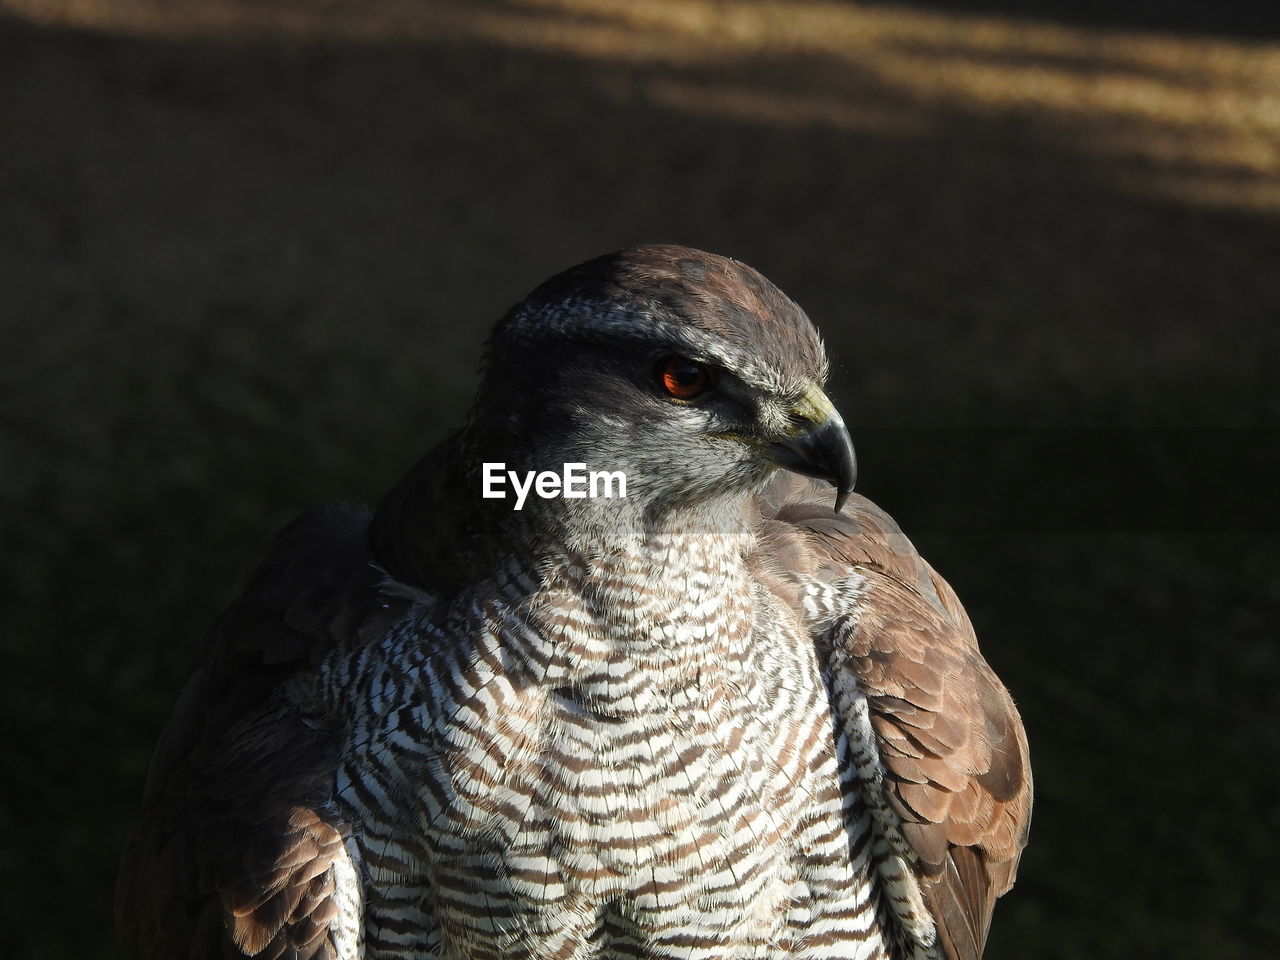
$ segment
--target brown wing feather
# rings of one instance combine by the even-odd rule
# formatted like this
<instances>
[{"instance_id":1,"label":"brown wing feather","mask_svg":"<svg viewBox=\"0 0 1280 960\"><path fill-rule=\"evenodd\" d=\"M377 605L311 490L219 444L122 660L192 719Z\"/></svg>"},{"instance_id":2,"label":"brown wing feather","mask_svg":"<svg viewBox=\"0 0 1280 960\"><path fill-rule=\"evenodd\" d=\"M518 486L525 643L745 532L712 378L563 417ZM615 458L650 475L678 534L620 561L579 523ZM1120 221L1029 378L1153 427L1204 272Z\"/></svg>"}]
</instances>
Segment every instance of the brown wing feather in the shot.
<instances>
[{"instance_id":1,"label":"brown wing feather","mask_svg":"<svg viewBox=\"0 0 1280 960\"><path fill-rule=\"evenodd\" d=\"M352 508L334 507L306 515L281 531L237 602L218 620L195 655L192 672L155 753L145 791L145 815L123 858L116 894L116 920L125 947L142 958L332 957L331 925L337 914L333 865L343 848L344 825L327 809L337 758L337 739L316 715L308 716L279 694L282 683L336 648L364 643L383 629L391 611L375 602L377 573L370 565L366 543L368 516Z\"/></svg>"},{"instance_id":2,"label":"brown wing feather","mask_svg":"<svg viewBox=\"0 0 1280 960\"><path fill-rule=\"evenodd\" d=\"M914 852L924 898L937 924L939 942L949 960L975 960L982 954L995 900L1012 886L1030 822L1032 786L1026 735L1011 697L982 657L972 627L953 591L919 556L890 518L864 498L853 496L839 516L831 510L831 494L805 481L783 477L766 492L763 526L770 567L781 594L806 578L834 583L855 571L862 577L856 627L818 641L820 647L838 642L868 700L885 774L885 799L902 820L902 833Z\"/></svg>"}]
</instances>

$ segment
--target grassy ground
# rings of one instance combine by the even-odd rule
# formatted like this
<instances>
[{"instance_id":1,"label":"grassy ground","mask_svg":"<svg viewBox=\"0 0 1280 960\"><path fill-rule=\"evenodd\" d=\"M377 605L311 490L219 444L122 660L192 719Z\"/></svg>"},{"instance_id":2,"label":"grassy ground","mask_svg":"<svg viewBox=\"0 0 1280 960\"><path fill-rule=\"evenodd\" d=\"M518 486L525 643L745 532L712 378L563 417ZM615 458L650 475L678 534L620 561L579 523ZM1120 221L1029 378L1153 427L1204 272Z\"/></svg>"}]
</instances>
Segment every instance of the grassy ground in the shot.
<instances>
[{"instance_id":1,"label":"grassy ground","mask_svg":"<svg viewBox=\"0 0 1280 960\"><path fill-rule=\"evenodd\" d=\"M483 334L499 312L554 269L635 241L671 239L739 256L781 284L815 317L836 356L834 391L854 429L867 485L956 585L1029 724L1038 779L1036 825L1018 889L997 912L992 957L1255 957L1279 935L1271 852L1280 825L1275 632L1280 600L1275 500L1280 292L1280 48L1259 23L1144 17L1062 21L1049 3L1020 20L1001 3L934 6L769 0L560 0L205 2L0 0L0 392L0 507L5 791L0 796L5 921L29 957L116 957L108 909L115 859L135 815L147 756L180 682L188 650L276 526L309 505L344 497L373 501L467 407Z\"/></svg>"}]
</instances>

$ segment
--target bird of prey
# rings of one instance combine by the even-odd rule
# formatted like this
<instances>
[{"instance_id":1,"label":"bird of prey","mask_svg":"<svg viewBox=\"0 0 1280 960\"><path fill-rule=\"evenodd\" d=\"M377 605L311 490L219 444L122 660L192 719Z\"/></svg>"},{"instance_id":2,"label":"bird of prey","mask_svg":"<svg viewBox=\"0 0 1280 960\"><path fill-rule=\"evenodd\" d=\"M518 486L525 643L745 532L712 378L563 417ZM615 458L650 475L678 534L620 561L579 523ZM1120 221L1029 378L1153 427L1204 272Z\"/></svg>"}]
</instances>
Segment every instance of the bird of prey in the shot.
<instances>
[{"instance_id":1,"label":"bird of prey","mask_svg":"<svg viewBox=\"0 0 1280 960\"><path fill-rule=\"evenodd\" d=\"M1010 696L982 657L962 605L883 511L854 493L855 458L846 426L823 390L828 361L810 319L774 285L741 262L683 247L650 245L599 257L548 280L500 319L490 339L481 385L465 425L421 460L373 513L338 506L307 514L280 532L242 594L210 630L151 764L143 820L125 855L117 891L117 921L128 949L141 958L441 958L447 960L580 960L584 958L941 958L971 960L982 955L995 900L1011 887L1030 821L1031 781L1024 731Z\"/></svg>"}]
</instances>

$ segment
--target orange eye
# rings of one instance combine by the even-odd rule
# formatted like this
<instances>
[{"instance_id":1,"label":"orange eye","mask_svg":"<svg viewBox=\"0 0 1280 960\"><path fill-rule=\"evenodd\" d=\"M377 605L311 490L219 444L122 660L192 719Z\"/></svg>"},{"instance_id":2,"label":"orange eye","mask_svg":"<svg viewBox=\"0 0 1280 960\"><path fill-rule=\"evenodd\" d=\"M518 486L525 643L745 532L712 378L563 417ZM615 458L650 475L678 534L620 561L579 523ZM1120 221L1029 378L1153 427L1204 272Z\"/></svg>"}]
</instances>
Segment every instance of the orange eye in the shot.
<instances>
[{"instance_id":1,"label":"orange eye","mask_svg":"<svg viewBox=\"0 0 1280 960\"><path fill-rule=\"evenodd\" d=\"M710 373L706 367L693 361L680 357L672 357L661 362L658 369L658 378L666 392L673 397L684 400L692 399L704 392L710 383Z\"/></svg>"}]
</instances>

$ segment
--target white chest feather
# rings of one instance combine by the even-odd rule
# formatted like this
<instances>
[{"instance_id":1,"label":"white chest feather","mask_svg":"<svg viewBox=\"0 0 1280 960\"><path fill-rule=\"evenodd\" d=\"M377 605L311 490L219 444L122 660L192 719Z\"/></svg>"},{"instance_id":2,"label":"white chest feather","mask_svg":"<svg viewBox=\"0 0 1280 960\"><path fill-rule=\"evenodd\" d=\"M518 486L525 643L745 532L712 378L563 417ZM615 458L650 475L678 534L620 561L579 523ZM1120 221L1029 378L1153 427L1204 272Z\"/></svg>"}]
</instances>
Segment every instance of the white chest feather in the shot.
<instances>
[{"instance_id":1,"label":"white chest feather","mask_svg":"<svg viewBox=\"0 0 1280 960\"><path fill-rule=\"evenodd\" d=\"M554 588L530 591L518 575L453 612L453 621L407 622L381 650L368 652L360 672L368 693L339 787L378 862L364 869L399 894L382 907L370 896L371 911L400 912L369 939L375 955L473 958L826 955L818 947L848 940L841 956L865 956L875 907L855 842L864 817L841 792L827 697L812 651L788 618L756 596L741 571L690 570L679 605L637 589L633 564L557 572ZM414 904L402 894L416 884L423 891Z\"/></svg>"}]
</instances>

